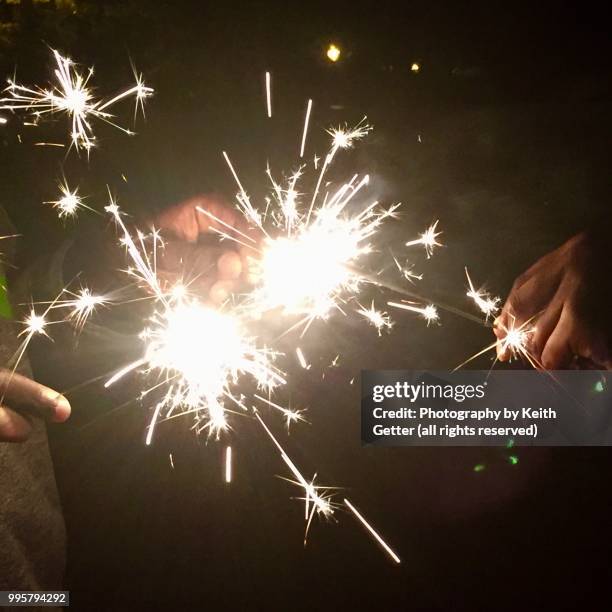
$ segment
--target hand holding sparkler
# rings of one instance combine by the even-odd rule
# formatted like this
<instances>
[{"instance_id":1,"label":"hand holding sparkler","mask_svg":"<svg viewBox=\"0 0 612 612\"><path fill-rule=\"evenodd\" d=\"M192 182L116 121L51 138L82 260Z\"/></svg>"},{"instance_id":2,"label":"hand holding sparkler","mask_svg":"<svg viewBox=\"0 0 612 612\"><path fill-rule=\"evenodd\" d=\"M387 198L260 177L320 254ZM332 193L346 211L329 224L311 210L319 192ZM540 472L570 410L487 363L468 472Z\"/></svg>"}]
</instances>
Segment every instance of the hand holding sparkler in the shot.
<instances>
[{"instance_id":1,"label":"hand holding sparkler","mask_svg":"<svg viewBox=\"0 0 612 612\"><path fill-rule=\"evenodd\" d=\"M578 360L590 362L593 367L612 369L612 327L609 321L609 314L612 298L609 286L610 272L609 256L592 233L583 233L575 236L558 248L540 259L516 280L500 315L496 320L494 329L498 340L498 358L505 361L510 357L508 348L503 341L509 328L519 329L532 319L532 331L527 341L528 348L535 361L547 369L561 369L569 367Z\"/></svg>"},{"instance_id":2,"label":"hand holding sparkler","mask_svg":"<svg viewBox=\"0 0 612 612\"><path fill-rule=\"evenodd\" d=\"M66 398L57 392L26 377L5 369L0 369L0 442L23 442L28 438L32 430L30 415L39 416L54 422L64 422L69 418L71 410L70 404Z\"/></svg>"},{"instance_id":3,"label":"hand holding sparkler","mask_svg":"<svg viewBox=\"0 0 612 612\"><path fill-rule=\"evenodd\" d=\"M158 272L163 276L187 275L186 282L193 282L199 293L206 293L212 303L222 303L237 289L239 282L246 267L243 253L233 248L195 244L200 237L224 231L230 228L238 232L246 229L246 225L239 214L223 202L219 196L196 196L173 206L159 214L152 222L155 227L165 233L177 238L179 242L167 241L160 257ZM184 269L188 261L190 270Z\"/></svg>"}]
</instances>

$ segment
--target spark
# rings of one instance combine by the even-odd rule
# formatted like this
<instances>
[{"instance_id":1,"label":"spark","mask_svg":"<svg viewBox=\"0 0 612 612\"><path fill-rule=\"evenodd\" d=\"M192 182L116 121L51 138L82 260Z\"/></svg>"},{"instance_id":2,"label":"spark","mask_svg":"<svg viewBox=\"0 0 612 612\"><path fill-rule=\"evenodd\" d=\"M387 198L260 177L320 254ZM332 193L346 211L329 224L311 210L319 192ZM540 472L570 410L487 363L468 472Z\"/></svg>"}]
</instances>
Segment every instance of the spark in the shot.
<instances>
[{"instance_id":1,"label":"spark","mask_svg":"<svg viewBox=\"0 0 612 612\"><path fill-rule=\"evenodd\" d=\"M301 473L295 464L286 453L281 445L257 412L255 416L263 428L279 451L283 460L295 478L295 481L292 480L288 481L304 489L305 514L306 522L304 541L304 545L306 545L308 533L313 517L315 513L327 519L333 518L334 512L337 505L333 502L333 490L336 487L329 487L314 484L316 476L309 482Z\"/></svg>"},{"instance_id":2,"label":"spark","mask_svg":"<svg viewBox=\"0 0 612 612\"><path fill-rule=\"evenodd\" d=\"M78 194L78 187L73 190L70 189L66 181L64 181L59 183L60 194L61 194L58 200L45 202L45 204L51 204L58 212L58 217L61 218L75 217L80 209L85 208L92 210L84 204L82 197Z\"/></svg>"},{"instance_id":3,"label":"spark","mask_svg":"<svg viewBox=\"0 0 612 612\"><path fill-rule=\"evenodd\" d=\"M136 84L108 100L96 99L93 94L93 88L88 85L94 71L91 67L83 74L77 70L75 63L69 58L62 56L57 50L52 50L56 65L54 72L56 81L47 88L21 85L9 78L5 97L0 99L0 109L16 111L22 110L32 115L35 124L41 118L58 113L65 113L71 120L70 140L76 149L90 150L96 143L91 120L96 119L114 126L129 135L134 134L130 130L122 127L113 122L113 115L106 110L119 101L129 97L135 98L135 114L139 107L143 107L144 99L153 94L153 89L145 85L141 75L136 75Z\"/></svg>"},{"instance_id":4,"label":"spark","mask_svg":"<svg viewBox=\"0 0 612 612\"><path fill-rule=\"evenodd\" d=\"M232 447L227 445L225 456L225 483L232 483Z\"/></svg>"},{"instance_id":5,"label":"spark","mask_svg":"<svg viewBox=\"0 0 612 612\"><path fill-rule=\"evenodd\" d=\"M387 304L393 307L419 313L427 322L428 327L433 322L437 322L439 319L439 315L435 305L431 304L424 306L414 305L416 304L404 301L400 303L388 301Z\"/></svg>"},{"instance_id":6,"label":"spark","mask_svg":"<svg viewBox=\"0 0 612 612\"><path fill-rule=\"evenodd\" d=\"M349 129L347 127L331 128L326 132L332 136L333 149L332 147L333 152L340 148L345 149L351 148L357 140L364 138L372 129L372 127L366 123L365 118L353 128Z\"/></svg>"},{"instance_id":7,"label":"spark","mask_svg":"<svg viewBox=\"0 0 612 612\"><path fill-rule=\"evenodd\" d=\"M169 453L169 458L170 464L172 469L174 469L174 462L172 453Z\"/></svg>"},{"instance_id":8,"label":"spark","mask_svg":"<svg viewBox=\"0 0 612 612\"><path fill-rule=\"evenodd\" d=\"M413 62L410 69L411 69L411 73L412 72L415 74L419 73L421 68L419 64L417 62Z\"/></svg>"},{"instance_id":9,"label":"spark","mask_svg":"<svg viewBox=\"0 0 612 612\"><path fill-rule=\"evenodd\" d=\"M275 403L270 400L263 397L255 393L254 397L263 402L269 406L279 411L285 418L287 429L289 429L291 424L298 422L304 422L305 420L303 416L302 417L303 410L292 410Z\"/></svg>"},{"instance_id":10,"label":"spark","mask_svg":"<svg viewBox=\"0 0 612 612\"><path fill-rule=\"evenodd\" d=\"M499 310L500 297L496 297L492 298L489 293L488 293L482 289L477 290L475 289L466 266L465 271L469 287L466 295L473 300L478 307L485 315L487 319Z\"/></svg>"},{"instance_id":11,"label":"spark","mask_svg":"<svg viewBox=\"0 0 612 612\"><path fill-rule=\"evenodd\" d=\"M379 311L375 306L373 300L370 308L361 307L357 312L366 318L376 329L380 337L384 329L390 330L393 326L393 323L387 312Z\"/></svg>"},{"instance_id":12,"label":"spark","mask_svg":"<svg viewBox=\"0 0 612 612\"><path fill-rule=\"evenodd\" d=\"M271 89L271 73L266 71L265 75L266 89L266 94L267 114L268 118L272 118L272 112Z\"/></svg>"},{"instance_id":13,"label":"spark","mask_svg":"<svg viewBox=\"0 0 612 612\"><path fill-rule=\"evenodd\" d=\"M48 322L45 315L40 315L32 308L29 314L25 318L23 322L24 328L19 335L27 335L27 339L37 334L48 336L46 329Z\"/></svg>"},{"instance_id":14,"label":"spark","mask_svg":"<svg viewBox=\"0 0 612 612\"><path fill-rule=\"evenodd\" d=\"M76 293L72 293L67 290L64 290L75 298L74 299L56 303L58 307L64 307L69 306L71 310L68 316L68 320L73 320L77 329L82 329L88 319L98 306L103 306L108 304L111 300L110 296L98 295L93 294L89 288L82 288Z\"/></svg>"},{"instance_id":15,"label":"spark","mask_svg":"<svg viewBox=\"0 0 612 612\"><path fill-rule=\"evenodd\" d=\"M437 237L443 232L435 232L440 220L436 220L427 230L420 235L418 239L413 240L406 243L405 246L423 245L425 249L428 258L430 258L435 246L443 246L437 241Z\"/></svg>"},{"instance_id":16,"label":"spark","mask_svg":"<svg viewBox=\"0 0 612 612\"><path fill-rule=\"evenodd\" d=\"M300 347L296 347L296 353L298 360L300 364L303 369L310 369L311 365L309 364L308 363Z\"/></svg>"},{"instance_id":17,"label":"spark","mask_svg":"<svg viewBox=\"0 0 612 612\"><path fill-rule=\"evenodd\" d=\"M344 503L355 516L395 562L400 564L401 560L398 556L382 538L378 533L359 512L349 500L345 498Z\"/></svg>"},{"instance_id":18,"label":"spark","mask_svg":"<svg viewBox=\"0 0 612 612\"><path fill-rule=\"evenodd\" d=\"M312 108L312 99L309 99L307 105L305 117L302 137L300 151L300 158L303 158L305 149L306 140L309 124L310 116Z\"/></svg>"},{"instance_id":19,"label":"spark","mask_svg":"<svg viewBox=\"0 0 612 612\"><path fill-rule=\"evenodd\" d=\"M414 266L407 264L404 266L401 265L397 258L393 257L395 263L397 268L403 277L410 282L412 282L415 280L423 280L423 274L417 274L413 272Z\"/></svg>"}]
</instances>

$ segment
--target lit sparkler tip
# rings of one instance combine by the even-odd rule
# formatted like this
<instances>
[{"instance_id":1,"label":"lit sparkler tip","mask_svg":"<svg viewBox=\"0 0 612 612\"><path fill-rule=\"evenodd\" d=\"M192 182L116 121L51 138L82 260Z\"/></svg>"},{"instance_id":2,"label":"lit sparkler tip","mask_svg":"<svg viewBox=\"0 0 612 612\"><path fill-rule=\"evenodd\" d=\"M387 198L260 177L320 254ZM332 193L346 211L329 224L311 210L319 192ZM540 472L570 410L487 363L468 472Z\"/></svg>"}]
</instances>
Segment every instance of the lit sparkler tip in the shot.
<instances>
[{"instance_id":1,"label":"lit sparkler tip","mask_svg":"<svg viewBox=\"0 0 612 612\"><path fill-rule=\"evenodd\" d=\"M499 354L509 354L511 358L515 358L519 356L523 356L533 365L533 359L529 352L528 347L531 338L535 332L535 328L532 324L531 319L517 326L514 317L511 317L510 325L506 328L502 328L506 335L499 340Z\"/></svg>"}]
</instances>

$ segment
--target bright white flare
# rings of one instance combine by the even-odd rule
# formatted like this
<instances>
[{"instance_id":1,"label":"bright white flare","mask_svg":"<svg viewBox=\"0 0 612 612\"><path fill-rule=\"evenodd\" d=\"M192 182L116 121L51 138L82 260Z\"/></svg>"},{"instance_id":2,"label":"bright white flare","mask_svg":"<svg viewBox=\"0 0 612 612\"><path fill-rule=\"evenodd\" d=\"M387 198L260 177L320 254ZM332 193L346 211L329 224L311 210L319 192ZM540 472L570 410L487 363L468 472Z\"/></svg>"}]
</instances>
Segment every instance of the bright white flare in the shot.
<instances>
[{"instance_id":1,"label":"bright white flare","mask_svg":"<svg viewBox=\"0 0 612 612\"><path fill-rule=\"evenodd\" d=\"M153 317L151 325L143 331L141 336L145 343L144 358L147 370L158 373L167 381L172 392L164 399L167 408L180 406L196 413L199 429L208 428L210 433L217 435L228 427L224 400L231 396L231 388L242 374L249 374L257 381L258 387L270 390L285 381L269 364L273 354L265 349L257 349L253 340L247 337L237 318L194 301L172 304Z\"/></svg>"},{"instance_id":2,"label":"bright white flare","mask_svg":"<svg viewBox=\"0 0 612 612\"><path fill-rule=\"evenodd\" d=\"M277 354L265 347L259 348L255 339L250 337L239 313L230 309L216 310L188 296L182 284L163 290L155 270L156 255L149 253L144 235L132 236L123 222L118 206L112 201L107 208L122 231L122 241L133 264L128 272L147 286L156 304L156 309L140 335L144 345L142 357L124 367L106 382L108 387L133 370L141 369L151 377L156 376L157 380L153 388L164 387L163 398L156 403L147 438L149 444L159 417L169 417L178 410L195 414L197 432L206 429L210 435L217 435L229 427L225 402L229 400L244 408L232 393L232 388L243 374L251 375L258 388L269 392L285 382L281 372L272 365ZM160 237L154 232L153 250ZM147 395L152 389L142 394Z\"/></svg>"},{"instance_id":3,"label":"bright white flare","mask_svg":"<svg viewBox=\"0 0 612 612\"><path fill-rule=\"evenodd\" d=\"M105 110L124 98L133 97L136 105L135 110L143 107L144 99L153 94L153 89L145 85L141 75L135 75L136 84L113 97L107 100L99 100L94 97L92 88L87 85L93 73L93 68L89 68L85 75L80 73L71 59L64 57L57 50L52 51L57 66L54 71L56 82L47 89L37 86L28 87L17 83L9 79L5 97L0 99L0 109L17 111L23 110L31 114L35 121L47 115L64 112L71 120L70 139L76 149L82 148L88 151L96 144L90 119L98 119L110 124L128 134L133 134L130 130L119 126L112 121L113 115Z\"/></svg>"},{"instance_id":4,"label":"bright white flare","mask_svg":"<svg viewBox=\"0 0 612 612\"><path fill-rule=\"evenodd\" d=\"M256 287L249 295L249 309L258 315L277 309L287 315L302 315L306 330L313 320L327 318L334 309L342 311L342 305L356 296L365 280L356 269L362 258L372 252L373 247L370 241L386 218L393 216L399 204L386 209L374 201L364 201L363 193L369 182L369 176L354 175L349 181L335 188L326 183L324 194L320 194L326 172L338 150L351 147L355 141L365 136L372 128L363 120L352 129L339 128L328 131L332 138L331 147L319 172L314 191L309 205L304 206L298 184L303 175L302 166L289 177L285 187L275 180L269 168L267 173L272 185L272 194L263 210L256 208L246 192L226 152L224 156L238 186L237 205L247 221L261 233L261 239L258 243L252 237L228 227L218 233L253 250L255 254L250 271Z\"/></svg>"}]
</instances>

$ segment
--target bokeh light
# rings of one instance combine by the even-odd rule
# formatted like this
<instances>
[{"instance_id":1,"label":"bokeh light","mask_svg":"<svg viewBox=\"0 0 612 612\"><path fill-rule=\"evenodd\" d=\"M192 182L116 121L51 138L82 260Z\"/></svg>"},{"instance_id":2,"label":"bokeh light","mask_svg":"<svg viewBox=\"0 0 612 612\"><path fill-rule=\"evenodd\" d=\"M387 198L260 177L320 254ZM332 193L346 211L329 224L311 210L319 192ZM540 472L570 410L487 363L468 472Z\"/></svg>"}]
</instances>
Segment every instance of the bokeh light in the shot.
<instances>
[{"instance_id":1,"label":"bokeh light","mask_svg":"<svg viewBox=\"0 0 612 612\"><path fill-rule=\"evenodd\" d=\"M326 54L327 59L333 63L335 63L340 59L341 55L341 49L336 44L332 43L327 47Z\"/></svg>"}]
</instances>

